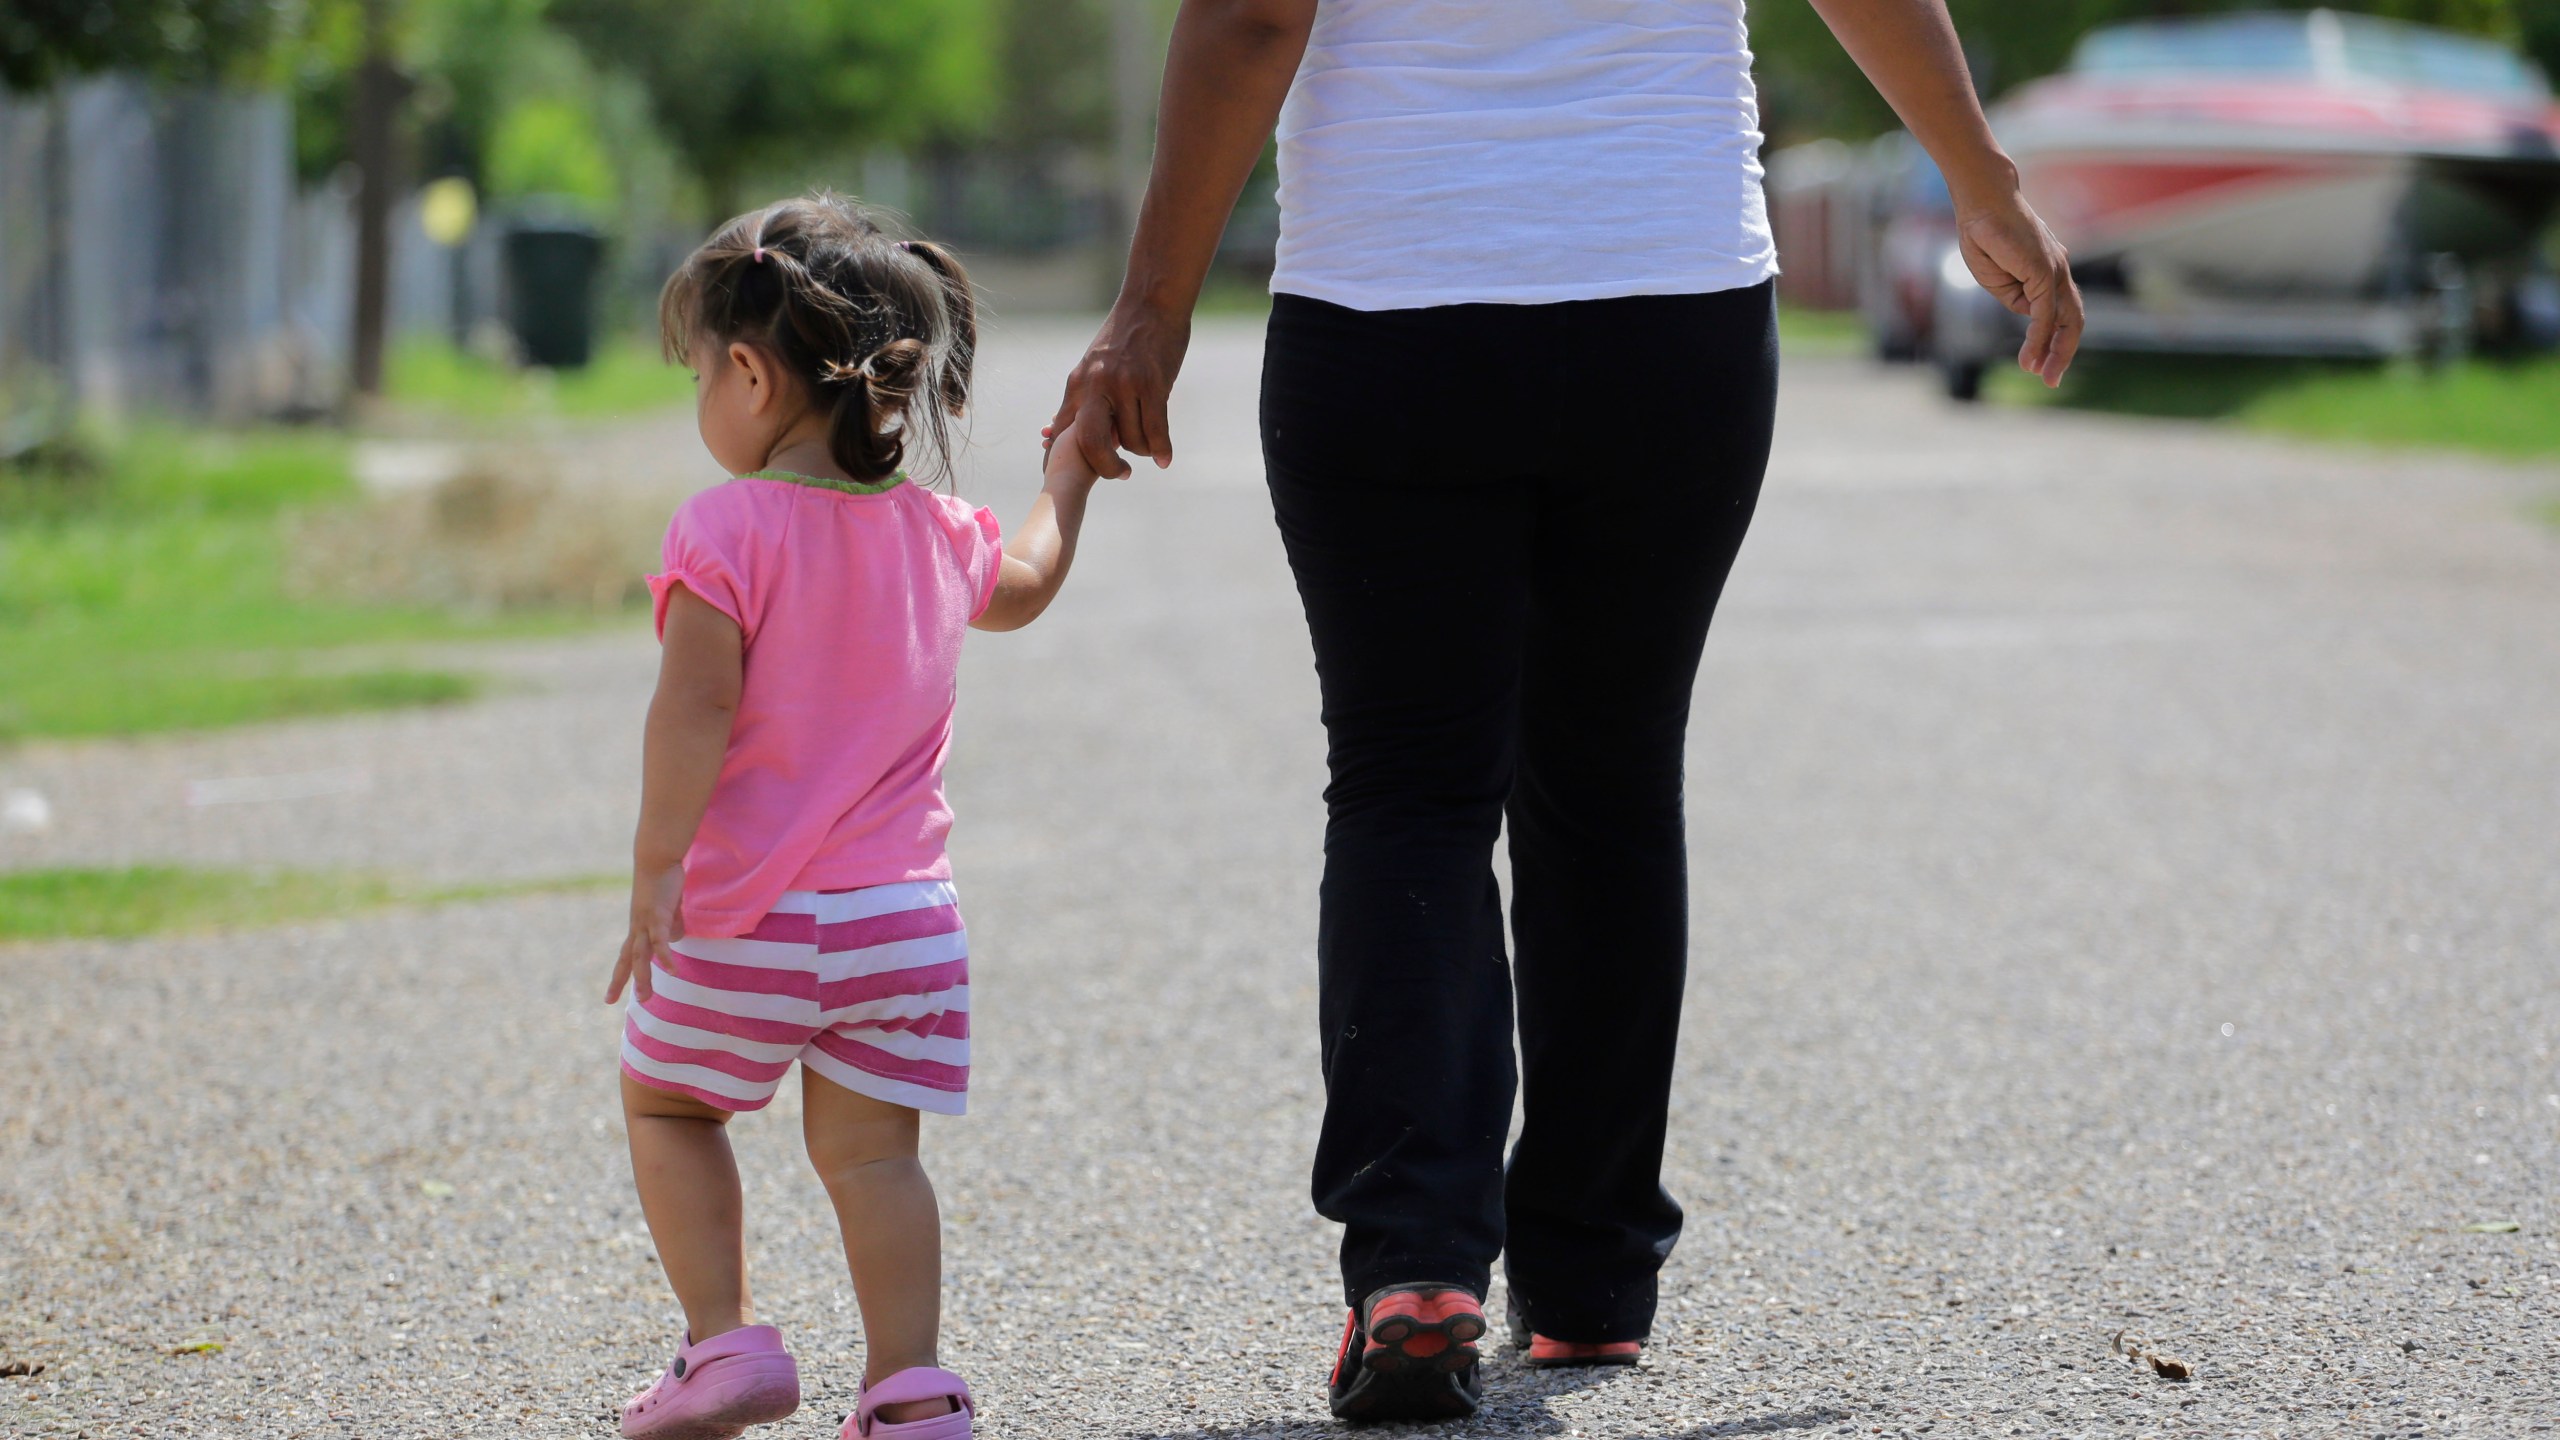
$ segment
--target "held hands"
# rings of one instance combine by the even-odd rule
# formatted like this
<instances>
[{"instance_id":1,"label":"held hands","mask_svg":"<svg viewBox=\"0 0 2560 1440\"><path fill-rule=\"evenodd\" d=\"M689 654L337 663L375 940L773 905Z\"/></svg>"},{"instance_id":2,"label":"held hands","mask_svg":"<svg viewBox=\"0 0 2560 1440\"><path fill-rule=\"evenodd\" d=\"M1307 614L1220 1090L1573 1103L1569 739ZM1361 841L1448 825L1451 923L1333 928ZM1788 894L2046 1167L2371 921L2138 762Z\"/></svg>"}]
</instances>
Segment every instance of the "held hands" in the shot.
<instances>
[{"instance_id":1,"label":"held hands","mask_svg":"<svg viewBox=\"0 0 2560 1440\"><path fill-rule=\"evenodd\" d=\"M1042 432L1044 456L1043 470L1044 488L1071 487L1078 490L1088 490L1102 478L1080 445L1081 425L1071 422L1062 429L1044 425ZM1128 473L1124 464L1122 474Z\"/></svg>"},{"instance_id":2,"label":"held hands","mask_svg":"<svg viewBox=\"0 0 2560 1440\"><path fill-rule=\"evenodd\" d=\"M2083 331L2082 299L2069 272L2067 252L2017 191L2013 187L1982 200L1958 198L1958 237L1961 256L1975 280L2012 312L2029 318L2029 330L2019 356L2019 366L2051 387L2058 385L2077 351Z\"/></svg>"},{"instance_id":3,"label":"held hands","mask_svg":"<svg viewBox=\"0 0 2560 1440\"><path fill-rule=\"evenodd\" d=\"M684 874L680 864L634 869L629 926L604 999L608 1006L618 1001L627 982L638 999L646 1000L652 996L651 966L660 960L672 965L671 943L683 937L681 899Z\"/></svg>"},{"instance_id":4,"label":"held hands","mask_svg":"<svg viewBox=\"0 0 2560 1440\"><path fill-rule=\"evenodd\" d=\"M1132 472L1120 451L1149 456L1161 470L1171 464L1173 453L1166 407L1170 391L1186 353L1192 323L1187 309L1178 312L1127 304L1114 308L1069 377L1062 402L1043 438L1069 439L1097 477L1123 478Z\"/></svg>"}]
</instances>

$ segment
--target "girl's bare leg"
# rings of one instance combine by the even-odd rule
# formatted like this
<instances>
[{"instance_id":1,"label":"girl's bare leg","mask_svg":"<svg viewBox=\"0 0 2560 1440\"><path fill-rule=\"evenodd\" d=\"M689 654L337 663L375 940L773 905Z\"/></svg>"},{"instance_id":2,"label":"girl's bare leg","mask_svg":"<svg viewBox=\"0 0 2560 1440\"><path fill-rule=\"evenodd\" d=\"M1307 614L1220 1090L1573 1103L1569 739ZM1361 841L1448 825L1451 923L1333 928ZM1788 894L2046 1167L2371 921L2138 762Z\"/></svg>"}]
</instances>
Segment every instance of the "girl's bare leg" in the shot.
<instances>
[{"instance_id":1,"label":"girl's bare leg","mask_svg":"<svg viewBox=\"0 0 2560 1440\"><path fill-rule=\"evenodd\" d=\"M939 1215L931 1184L917 1157L919 1112L858 1094L804 1068L804 1128L808 1154L836 1209L866 1340L865 1385L875 1384L902 1369L937 1365L940 1288ZM947 1412L949 1406L930 1401L882 1407L882 1419L898 1423Z\"/></svg>"},{"instance_id":2,"label":"girl's bare leg","mask_svg":"<svg viewBox=\"0 0 2560 1440\"><path fill-rule=\"evenodd\" d=\"M752 1305L747 1285L743 1235L743 1199L735 1160L724 1128L731 1114L687 1097L644 1086L624 1073L621 1089L636 1183L660 1262L683 1309L692 1340L697 1343L752 1322Z\"/></svg>"}]
</instances>

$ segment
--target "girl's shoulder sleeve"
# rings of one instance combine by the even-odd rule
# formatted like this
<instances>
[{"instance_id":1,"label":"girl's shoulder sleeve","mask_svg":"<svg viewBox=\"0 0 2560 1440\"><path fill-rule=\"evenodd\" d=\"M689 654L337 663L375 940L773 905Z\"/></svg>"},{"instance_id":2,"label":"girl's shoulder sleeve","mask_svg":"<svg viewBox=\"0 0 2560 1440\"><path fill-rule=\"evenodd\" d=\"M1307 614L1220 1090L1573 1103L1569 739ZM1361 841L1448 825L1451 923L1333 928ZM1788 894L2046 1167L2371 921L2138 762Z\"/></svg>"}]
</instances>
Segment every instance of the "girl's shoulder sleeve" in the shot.
<instances>
[{"instance_id":1,"label":"girl's shoulder sleeve","mask_svg":"<svg viewBox=\"0 0 2560 1440\"><path fill-rule=\"evenodd\" d=\"M1002 567L1002 527L991 509L972 505L958 497L931 491L942 523L951 541L956 559L973 596L968 618L976 619L992 600Z\"/></svg>"},{"instance_id":2,"label":"girl's shoulder sleeve","mask_svg":"<svg viewBox=\"0 0 2560 1440\"><path fill-rule=\"evenodd\" d=\"M670 591L679 585L729 617L751 638L756 612L754 577L762 569L753 489L733 482L714 486L695 494L676 509L662 543L662 573L649 577L657 627L663 632Z\"/></svg>"}]
</instances>

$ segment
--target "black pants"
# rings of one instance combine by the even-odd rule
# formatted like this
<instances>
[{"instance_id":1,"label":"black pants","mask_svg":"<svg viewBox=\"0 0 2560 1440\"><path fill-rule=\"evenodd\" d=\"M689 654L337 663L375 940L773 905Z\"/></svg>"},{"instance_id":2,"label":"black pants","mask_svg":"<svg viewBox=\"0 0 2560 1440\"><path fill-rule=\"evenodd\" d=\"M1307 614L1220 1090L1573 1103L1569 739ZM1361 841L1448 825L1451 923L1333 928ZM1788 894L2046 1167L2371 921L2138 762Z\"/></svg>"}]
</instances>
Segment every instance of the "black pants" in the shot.
<instances>
[{"instance_id":1,"label":"black pants","mask_svg":"<svg viewBox=\"0 0 2560 1440\"><path fill-rule=\"evenodd\" d=\"M1341 1258L1351 1303L1393 1281L1452 1280L1483 1294L1497 1253L1539 1333L1582 1343L1644 1337L1654 1316L1656 1276L1683 1218L1659 1177L1688 942L1682 757L1693 681L1714 606L1753 511L1769 447L1777 364L1772 289L1365 313L1286 294L1274 300L1262 385L1262 432L1272 499L1313 637L1331 772L1318 945L1327 1108L1313 1174L1316 1208L1346 1227ZM1509 964L1492 850L1507 817L1514 886ZM1515 992L1525 1128L1505 1170L1502 1152L1513 1101Z\"/></svg>"}]
</instances>

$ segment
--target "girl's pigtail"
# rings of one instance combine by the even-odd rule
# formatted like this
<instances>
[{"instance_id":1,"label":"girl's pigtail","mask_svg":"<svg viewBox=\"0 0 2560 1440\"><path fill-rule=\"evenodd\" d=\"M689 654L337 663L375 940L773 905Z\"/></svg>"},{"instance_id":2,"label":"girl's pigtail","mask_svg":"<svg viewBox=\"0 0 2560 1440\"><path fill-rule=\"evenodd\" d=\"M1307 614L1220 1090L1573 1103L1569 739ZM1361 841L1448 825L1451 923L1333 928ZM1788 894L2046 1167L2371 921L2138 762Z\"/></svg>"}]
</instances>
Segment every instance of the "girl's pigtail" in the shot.
<instances>
[{"instance_id":1,"label":"girl's pigtail","mask_svg":"<svg viewBox=\"0 0 2560 1440\"><path fill-rule=\"evenodd\" d=\"M973 289L959 261L946 248L927 240L902 241L900 248L917 257L935 272L942 288L949 332L936 389L941 408L952 416L965 413L970 394L978 329Z\"/></svg>"},{"instance_id":2,"label":"girl's pigtail","mask_svg":"<svg viewBox=\"0 0 2560 1440\"><path fill-rule=\"evenodd\" d=\"M830 413L829 448L838 465L859 482L876 483L896 474L905 457L907 433L904 417L908 415L927 367L929 348L921 341L906 337L882 347L856 366L832 361L824 371L824 382L838 390Z\"/></svg>"}]
</instances>

